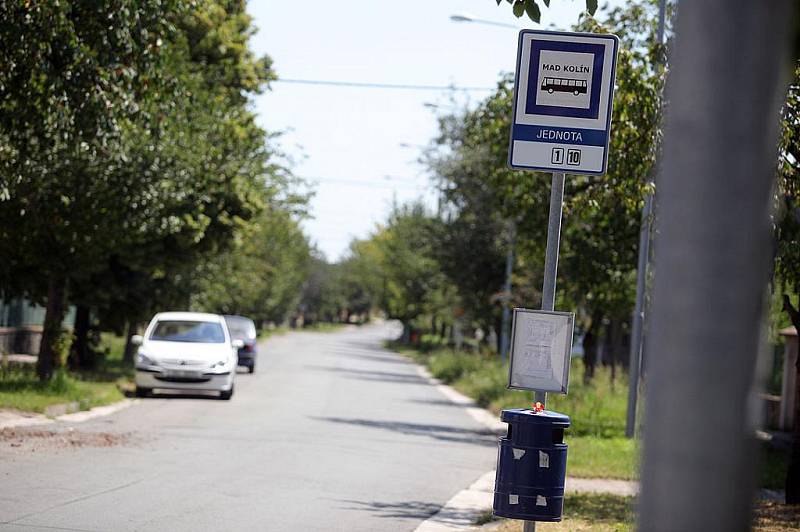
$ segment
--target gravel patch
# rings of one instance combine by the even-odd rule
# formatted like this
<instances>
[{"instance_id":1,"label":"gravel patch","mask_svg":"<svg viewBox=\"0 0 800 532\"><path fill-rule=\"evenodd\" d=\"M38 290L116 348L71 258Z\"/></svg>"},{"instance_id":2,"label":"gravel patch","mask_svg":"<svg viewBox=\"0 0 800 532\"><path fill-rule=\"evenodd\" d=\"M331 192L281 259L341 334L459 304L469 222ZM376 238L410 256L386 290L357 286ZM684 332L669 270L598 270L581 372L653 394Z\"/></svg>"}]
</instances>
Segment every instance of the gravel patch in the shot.
<instances>
[{"instance_id":1,"label":"gravel patch","mask_svg":"<svg viewBox=\"0 0 800 532\"><path fill-rule=\"evenodd\" d=\"M76 449L85 447L98 448L114 447L131 443L133 438L131 433L115 433L80 431L70 427L63 430L44 430L40 428L5 428L0 431L0 452L4 451L29 452Z\"/></svg>"}]
</instances>

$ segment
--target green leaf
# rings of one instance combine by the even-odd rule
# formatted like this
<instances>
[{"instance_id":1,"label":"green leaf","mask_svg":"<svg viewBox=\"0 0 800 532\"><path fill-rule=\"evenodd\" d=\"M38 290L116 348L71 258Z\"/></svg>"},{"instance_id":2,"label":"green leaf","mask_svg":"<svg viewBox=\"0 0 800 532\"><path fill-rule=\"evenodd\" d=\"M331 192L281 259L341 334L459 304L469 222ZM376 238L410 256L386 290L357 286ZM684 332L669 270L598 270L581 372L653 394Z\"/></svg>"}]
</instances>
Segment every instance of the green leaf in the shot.
<instances>
[{"instance_id":1,"label":"green leaf","mask_svg":"<svg viewBox=\"0 0 800 532\"><path fill-rule=\"evenodd\" d=\"M497 5L499 6L502 1L503 0L496 0Z\"/></svg>"},{"instance_id":2,"label":"green leaf","mask_svg":"<svg viewBox=\"0 0 800 532\"><path fill-rule=\"evenodd\" d=\"M586 0L587 11L593 16L596 12L598 7L598 1L596 0Z\"/></svg>"},{"instance_id":3,"label":"green leaf","mask_svg":"<svg viewBox=\"0 0 800 532\"><path fill-rule=\"evenodd\" d=\"M544 3L546 7L549 7L550 5L550 0L543 0Z\"/></svg>"},{"instance_id":4,"label":"green leaf","mask_svg":"<svg viewBox=\"0 0 800 532\"><path fill-rule=\"evenodd\" d=\"M522 16L525 10L525 4L523 0L519 0L513 4L513 14L518 18Z\"/></svg>"},{"instance_id":5,"label":"green leaf","mask_svg":"<svg viewBox=\"0 0 800 532\"><path fill-rule=\"evenodd\" d=\"M541 17L541 12L539 7L534 0L526 0L526 5L525 9L530 19L539 24Z\"/></svg>"}]
</instances>

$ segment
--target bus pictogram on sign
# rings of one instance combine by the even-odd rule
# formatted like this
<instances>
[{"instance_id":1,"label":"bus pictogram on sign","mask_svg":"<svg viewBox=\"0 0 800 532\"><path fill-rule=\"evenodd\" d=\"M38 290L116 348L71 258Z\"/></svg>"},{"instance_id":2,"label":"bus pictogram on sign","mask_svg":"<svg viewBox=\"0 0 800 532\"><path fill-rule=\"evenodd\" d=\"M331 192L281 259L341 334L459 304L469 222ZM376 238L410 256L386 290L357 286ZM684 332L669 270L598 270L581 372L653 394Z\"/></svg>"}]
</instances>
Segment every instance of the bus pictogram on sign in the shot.
<instances>
[{"instance_id":1,"label":"bus pictogram on sign","mask_svg":"<svg viewBox=\"0 0 800 532\"><path fill-rule=\"evenodd\" d=\"M588 85L586 80L558 78L544 77L541 87L541 90L546 91L551 94L555 92L562 92L573 93L576 97L580 94L586 94L588 90Z\"/></svg>"}]
</instances>

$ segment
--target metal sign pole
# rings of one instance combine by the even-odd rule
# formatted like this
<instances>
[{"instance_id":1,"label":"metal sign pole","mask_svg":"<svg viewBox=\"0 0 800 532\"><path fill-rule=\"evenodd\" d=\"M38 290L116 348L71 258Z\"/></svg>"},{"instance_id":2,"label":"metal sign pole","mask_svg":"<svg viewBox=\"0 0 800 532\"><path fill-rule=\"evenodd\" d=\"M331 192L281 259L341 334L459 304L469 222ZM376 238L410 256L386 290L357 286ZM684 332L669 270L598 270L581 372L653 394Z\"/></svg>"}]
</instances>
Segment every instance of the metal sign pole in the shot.
<instances>
[{"instance_id":1,"label":"metal sign pole","mask_svg":"<svg viewBox=\"0 0 800 532\"><path fill-rule=\"evenodd\" d=\"M553 311L555 306L556 281L558 261L563 204L565 177L565 173L553 172L552 177L547 238L541 308L542 310ZM545 404L546 398L546 392L535 392L534 400Z\"/></svg>"},{"instance_id":2,"label":"metal sign pole","mask_svg":"<svg viewBox=\"0 0 800 532\"><path fill-rule=\"evenodd\" d=\"M547 238L542 295L541 310L553 311L555 306L556 282L560 241L565 179L565 173L553 172L552 177ZM544 406L546 403L546 392L535 391L534 396L534 402L541 402ZM523 532L535 532L536 521L524 521Z\"/></svg>"}]
</instances>

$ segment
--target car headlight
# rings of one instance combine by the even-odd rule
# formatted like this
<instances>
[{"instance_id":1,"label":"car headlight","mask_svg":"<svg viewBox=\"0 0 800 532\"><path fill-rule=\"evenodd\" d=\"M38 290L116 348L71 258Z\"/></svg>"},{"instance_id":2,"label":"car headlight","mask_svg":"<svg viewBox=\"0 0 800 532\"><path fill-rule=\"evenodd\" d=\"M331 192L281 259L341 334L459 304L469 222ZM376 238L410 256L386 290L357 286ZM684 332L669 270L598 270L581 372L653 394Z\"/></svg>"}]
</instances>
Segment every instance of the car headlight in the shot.
<instances>
[{"instance_id":1,"label":"car headlight","mask_svg":"<svg viewBox=\"0 0 800 532\"><path fill-rule=\"evenodd\" d=\"M210 365L208 370L206 370L206 373L218 374L219 373L226 373L226 366L229 360L220 360Z\"/></svg>"},{"instance_id":2,"label":"car headlight","mask_svg":"<svg viewBox=\"0 0 800 532\"><path fill-rule=\"evenodd\" d=\"M142 352L138 352L137 357L137 366L158 366L157 362L152 359Z\"/></svg>"}]
</instances>

